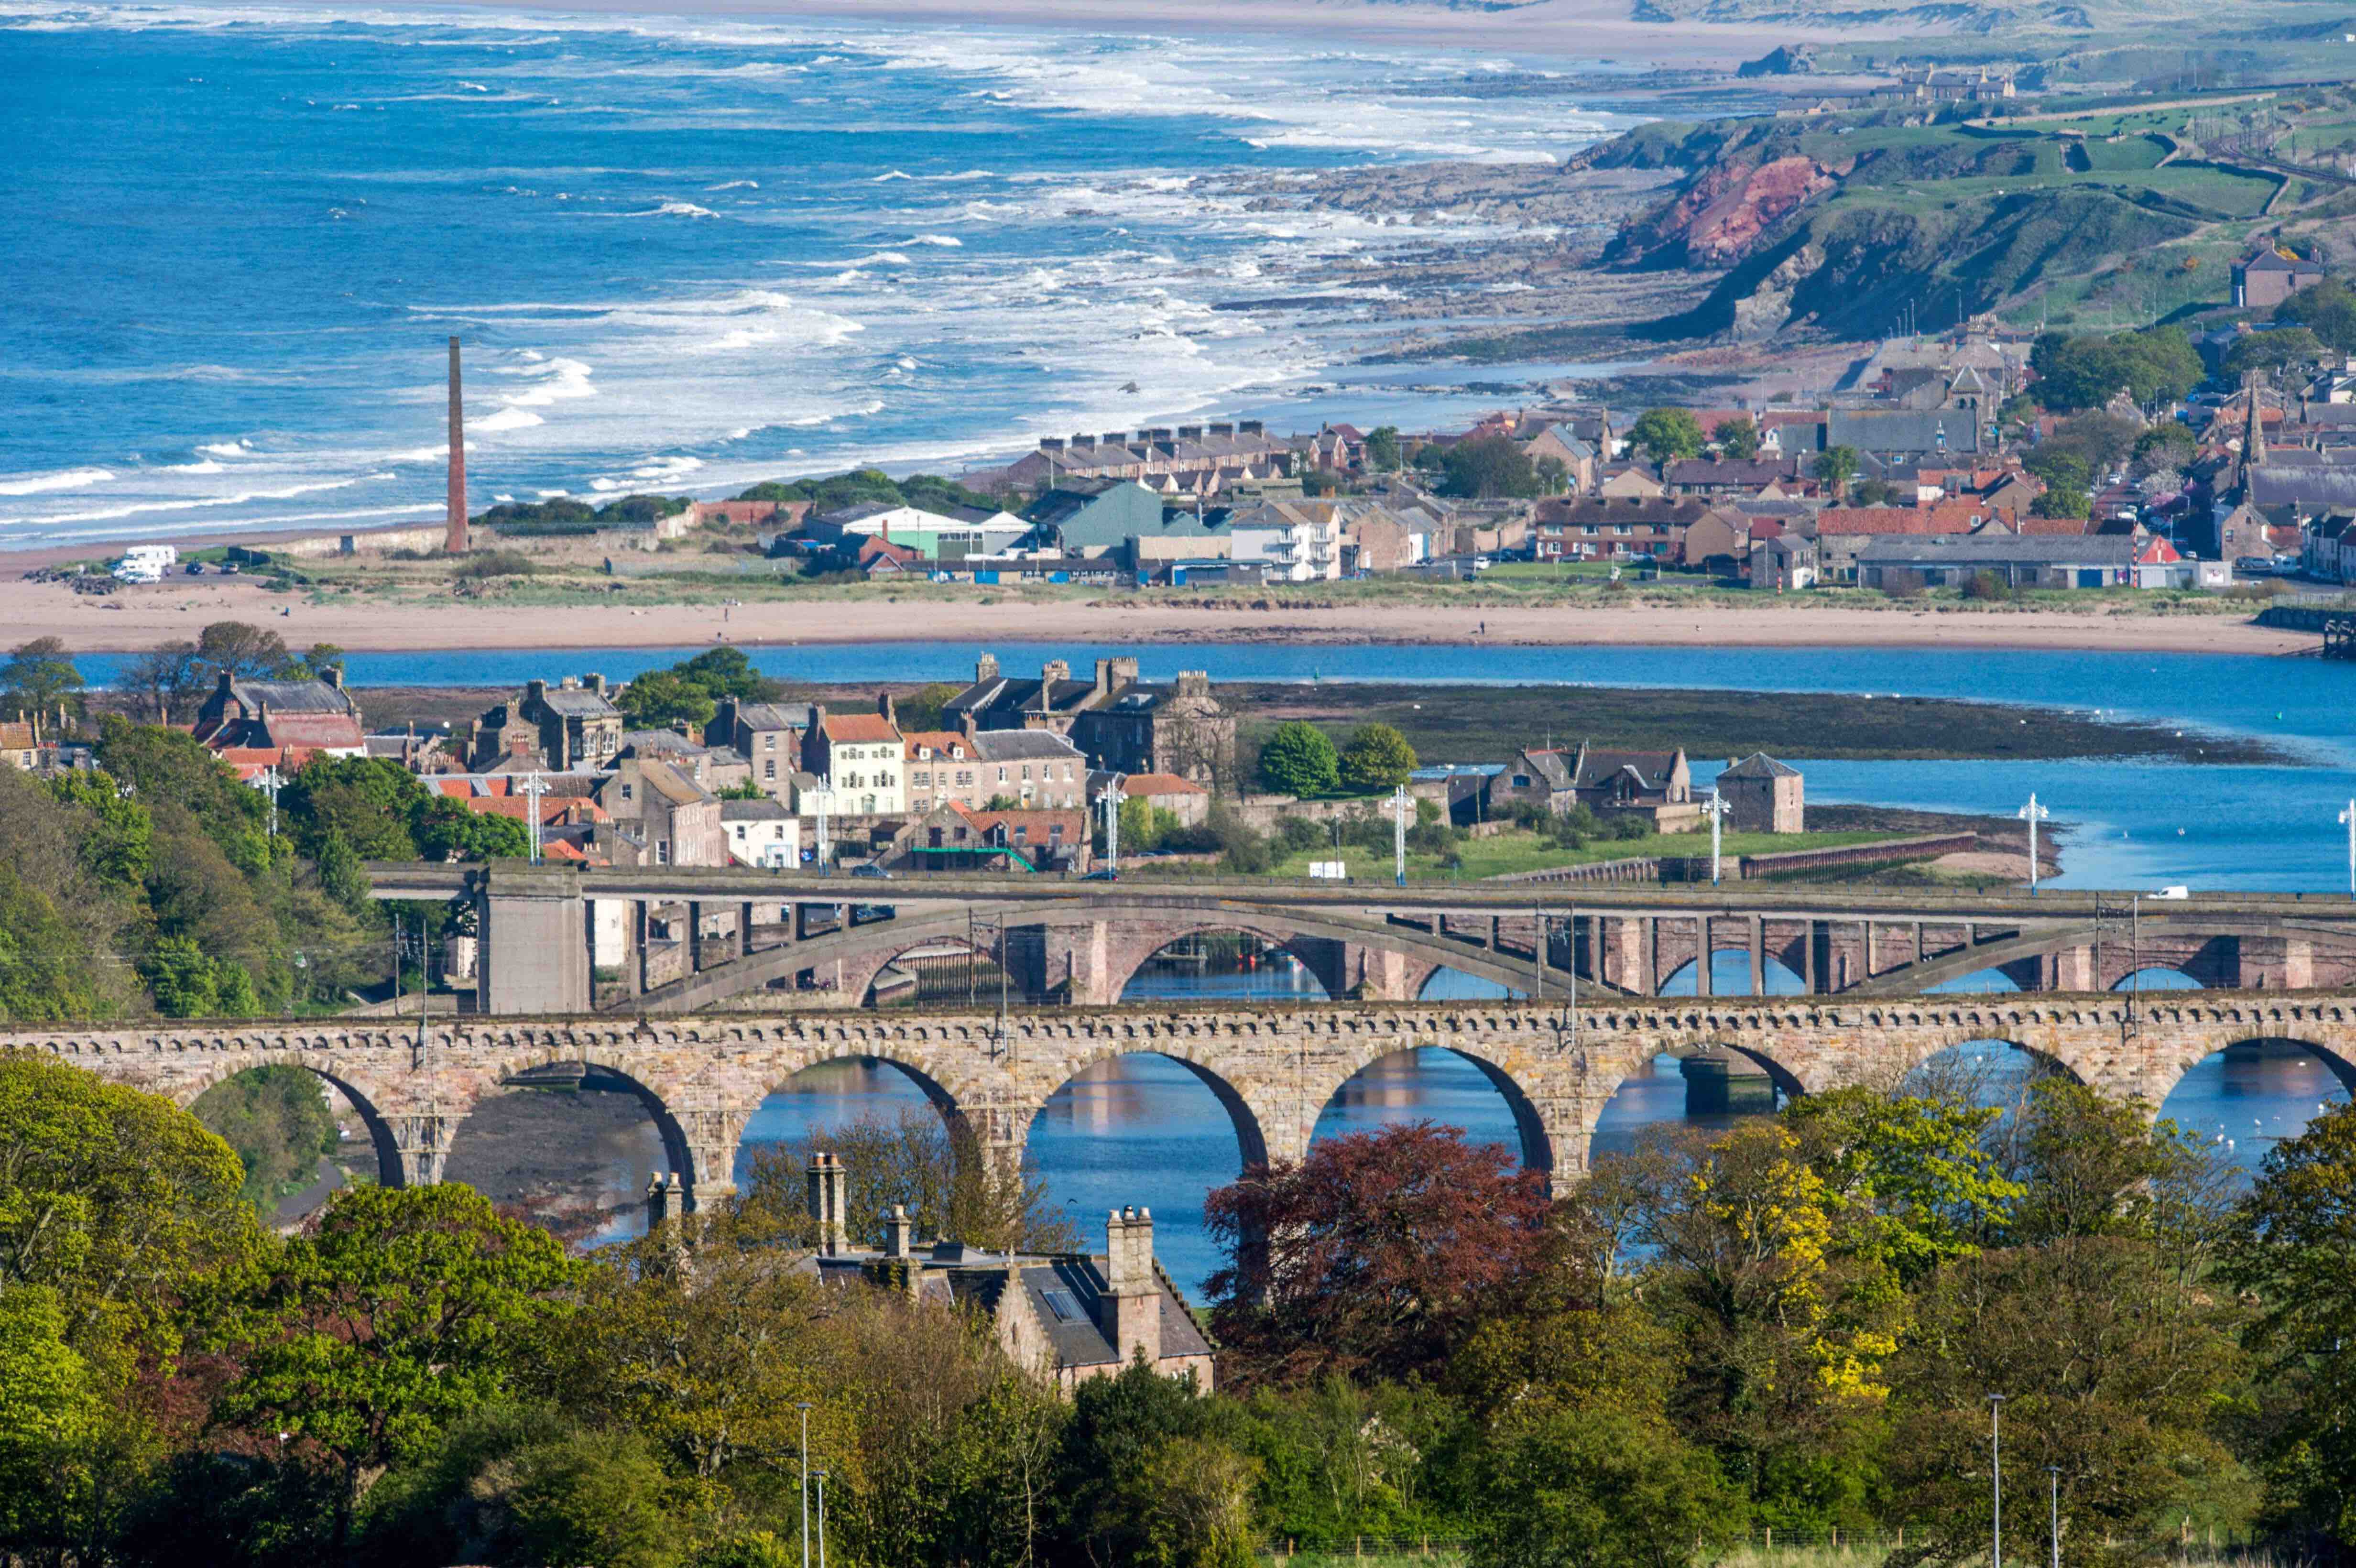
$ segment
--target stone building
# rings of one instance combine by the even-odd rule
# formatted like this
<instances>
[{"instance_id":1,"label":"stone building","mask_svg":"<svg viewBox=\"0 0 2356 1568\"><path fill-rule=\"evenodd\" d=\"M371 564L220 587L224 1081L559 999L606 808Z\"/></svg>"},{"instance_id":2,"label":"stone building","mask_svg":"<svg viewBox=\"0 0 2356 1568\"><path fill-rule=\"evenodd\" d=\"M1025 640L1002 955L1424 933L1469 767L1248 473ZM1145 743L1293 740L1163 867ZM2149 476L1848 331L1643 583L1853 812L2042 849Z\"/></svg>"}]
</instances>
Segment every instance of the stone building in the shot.
<instances>
[{"instance_id":1,"label":"stone building","mask_svg":"<svg viewBox=\"0 0 2356 1568\"><path fill-rule=\"evenodd\" d=\"M1730 764L1719 775L1718 789L1730 808L1725 823L1729 831L1792 834L1804 832L1804 781L1802 773L1759 752Z\"/></svg>"},{"instance_id":2,"label":"stone building","mask_svg":"<svg viewBox=\"0 0 2356 1568\"><path fill-rule=\"evenodd\" d=\"M943 722L976 733L1023 730L1045 731L1068 737L1093 769L1124 773L1169 773L1213 788L1234 774L1236 721L1212 695L1206 672L1183 670L1170 683L1144 682L1135 657L1098 658L1092 680L1075 680L1066 660L1046 661L1037 680L1006 677L993 656L984 655L977 663L975 683L942 705Z\"/></svg>"},{"instance_id":3,"label":"stone building","mask_svg":"<svg viewBox=\"0 0 2356 1568\"><path fill-rule=\"evenodd\" d=\"M832 816L898 816L905 810L905 743L896 723L895 703L888 693L879 698L878 712L829 715L822 707L816 709L804 748L805 766L823 778L833 797Z\"/></svg>"},{"instance_id":4,"label":"stone building","mask_svg":"<svg viewBox=\"0 0 2356 1568\"><path fill-rule=\"evenodd\" d=\"M468 755L469 767L481 772L508 758L530 758L556 772L609 767L621 747L626 720L610 699L605 677L592 673L577 677L567 677L556 688L541 679L530 680L520 694L485 711L477 720Z\"/></svg>"},{"instance_id":5,"label":"stone building","mask_svg":"<svg viewBox=\"0 0 2356 1568\"><path fill-rule=\"evenodd\" d=\"M1699 809L1692 795L1688 763L1682 747L1671 752L1604 751L1583 743L1573 752L1554 749L1524 749L1490 784L1489 798L1498 807L1523 801L1556 815L1565 815L1582 805L1599 816L1641 814L1656 832L1680 831L1699 820Z\"/></svg>"},{"instance_id":6,"label":"stone building","mask_svg":"<svg viewBox=\"0 0 2356 1568\"><path fill-rule=\"evenodd\" d=\"M233 749L289 751L353 758L366 753L366 736L359 708L343 686L341 668L331 667L322 678L305 680L242 680L222 670L216 688L199 710L194 726L194 736L216 752Z\"/></svg>"},{"instance_id":7,"label":"stone building","mask_svg":"<svg viewBox=\"0 0 2356 1568\"><path fill-rule=\"evenodd\" d=\"M1053 1254L992 1253L948 1239L921 1247L915 1241L915 1221L897 1204L884 1221L881 1248L852 1247L849 1232L847 1168L833 1155L820 1152L807 1169L810 1207L819 1222L819 1246L806 1265L827 1283L900 1290L917 1302L969 1311L990 1325L1010 1359L1068 1393L1086 1379L1119 1374L1139 1358L1167 1376L1194 1379L1200 1392L1210 1392L1214 1381L1213 1351L1181 1294L1153 1256L1153 1220L1148 1210L1125 1208L1108 1215L1105 1253ZM669 1215L669 1190L659 1180L649 1195L649 1218L658 1222Z\"/></svg>"},{"instance_id":8,"label":"stone building","mask_svg":"<svg viewBox=\"0 0 2356 1568\"><path fill-rule=\"evenodd\" d=\"M600 781L597 802L614 821L608 858L613 865L724 866L730 861L720 799L670 763L662 759L631 757L619 760L614 771Z\"/></svg>"},{"instance_id":9,"label":"stone building","mask_svg":"<svg viewBox=\"0 0 2356 1568\"><path fill-rule=\"evenodd\" d=\"M810 704L751 702L732 696L720 699L714 717L706 726L703 738L707 744L729 746L748 760L752 779L766 795L782 802L789 799L792 774L801 767L803 739L811 726Z\"/></svg>"}]
</instances>

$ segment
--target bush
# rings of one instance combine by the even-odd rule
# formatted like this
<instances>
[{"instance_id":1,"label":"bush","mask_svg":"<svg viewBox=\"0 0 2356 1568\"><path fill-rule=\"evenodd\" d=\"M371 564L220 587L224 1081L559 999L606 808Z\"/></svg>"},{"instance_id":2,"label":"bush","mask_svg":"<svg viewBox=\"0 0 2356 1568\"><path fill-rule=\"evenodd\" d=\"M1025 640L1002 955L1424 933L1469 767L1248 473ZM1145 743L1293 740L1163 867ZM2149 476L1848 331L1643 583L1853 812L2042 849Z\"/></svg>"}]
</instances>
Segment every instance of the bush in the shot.
<instances>
[{"instance_id":1,"label":"bush","mask_svg":"<svg viewBox=\"0 0 2356 1568\"><path fill-rule=\"evenodd\" d=\"M1261 749L1258 771L1261 784L1271 792L1304 797L1333 793L1339 780L1339 759L1331 740L1313 725L1296 720L1280 724Z\"/></svg>"},{"instance_id":2,"label":"bush","mask_svg":"<svg viewBox=\"0 0 2356 1568\"><path fill-rule=\"evenodd\" d=\"M456 570L455 576L461 580L481 580L504 577L518 577L534 575L538 569L534 563L518 551L491 551L467 556Z\"/></svg>"}]
</instances>

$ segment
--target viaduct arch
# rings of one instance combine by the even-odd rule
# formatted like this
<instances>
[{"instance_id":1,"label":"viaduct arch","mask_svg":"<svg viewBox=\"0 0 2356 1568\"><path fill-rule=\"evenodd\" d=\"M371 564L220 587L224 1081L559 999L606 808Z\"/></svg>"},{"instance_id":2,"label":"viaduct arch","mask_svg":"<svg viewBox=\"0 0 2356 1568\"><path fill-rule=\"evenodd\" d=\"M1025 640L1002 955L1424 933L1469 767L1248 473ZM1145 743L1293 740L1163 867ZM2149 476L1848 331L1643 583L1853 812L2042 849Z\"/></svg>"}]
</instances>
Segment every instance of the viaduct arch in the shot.
<instances>
[{"instance_id":1,"label":"viaduct arch","mask_svg":"<svg viewBox=\"0 0 2356 1568\"><path fill-rule=\"evenodd\" d=\"M1975 1040L2001 1040L2044 1057L2104 1093L2157 1106L2192 1063L2238 1042L2286 1040L2315 1052L2356 1090L2356 991L2300 995L2175 991L2139 998L2117 994L2008 997L1611 999L1592 1009L1501 1002L1358 1003L1280 1008L1180 1007L973 1012L716 1014L620 1022L606 1018L438 1019L430 1024L237 1024L19 1031L0 1037L0 1046L30 1050L187 1104L220 1079L260 1065L297 1065L337 1083L362 1108L389 1183L437 1181L455 1130L477 1104L527 1069L576 1061L621 1076L654 1111L669 1159L690 1195L727 1190L744 1127L766 1093L805 1068L844 1058L877 1058L905 1072L994 1159L1018 1157L1035 1115L1060 1085L1109 1056L1151 1051L1185 1062L1230 1112L1246 1160L1301 1158L1322 1111L1351 1076L1382 1058L1421 1046L1443 1047L1472 1061L1512 1106L1527 1164L1566 1177L1583 1171L1596 1119L1622 1083L1658 1055L1722 1048L1759 1060L1801 1093L1852 1083L1893 1083L1938 1051Z\"/></svg>"}]
</instances>

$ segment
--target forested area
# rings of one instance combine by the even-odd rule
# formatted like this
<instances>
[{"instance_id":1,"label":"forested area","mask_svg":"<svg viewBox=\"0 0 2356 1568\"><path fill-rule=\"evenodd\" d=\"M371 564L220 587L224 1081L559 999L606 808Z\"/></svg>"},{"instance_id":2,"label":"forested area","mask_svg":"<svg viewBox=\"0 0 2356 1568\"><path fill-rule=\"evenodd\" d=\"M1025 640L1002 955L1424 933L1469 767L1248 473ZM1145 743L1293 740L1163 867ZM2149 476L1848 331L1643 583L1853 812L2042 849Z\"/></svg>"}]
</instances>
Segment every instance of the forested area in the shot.
<instances>
[{"instance_id":1,"label":"forested area","mask_svg":"<svg viewBox=\"0 0 2356 1568\"><path fill-rule=\"evenodd\" d=\"M812 1466L827 1471L827 1560L844 1564L1228 1566L1278 1541L1347 1543L1356 1535L1462 1541L1480 1568L1691 1568L1748 1534L1879 1536L1901 1565L1987 1560L1991 1393L2002 1395L2010 1555L2040 1559L2049 1474L2072 1568L2158 1561L2188 1541L2261 1539L2286 1563L2345 1556L2356 1529L2356 1110L2340 1106L2274 1151L2255 1189L2236 1197L2206 1147L2056 1077L2003 1117L1936 1083L1809 1095L1784 1112L1606 1160L1558 1201L1501 1151L1424 1123L1317 1143L1303 1165L1248 1171L1207 1208L1230 1258L1204 1307L1221 1369L1213 1395L1139 1367L1062 1395L1005 1359L986 1325L879 1287L819 1285L799 1266L809 1234L793 1161L769 1161L729 1200L584 1260L462 1186L348 1191L292 1239L260 1230L228 1148L166 1103L22 1055L0 1061L0 1558L38 1563L776 1565L800 1560L802 1405ZM914 1199L991 1240L1050 1244L1031 1184L959 1191L930 1140L871 1128L844 1139L862 1233L885 1202Z\"/></svg>"}]
</instances>

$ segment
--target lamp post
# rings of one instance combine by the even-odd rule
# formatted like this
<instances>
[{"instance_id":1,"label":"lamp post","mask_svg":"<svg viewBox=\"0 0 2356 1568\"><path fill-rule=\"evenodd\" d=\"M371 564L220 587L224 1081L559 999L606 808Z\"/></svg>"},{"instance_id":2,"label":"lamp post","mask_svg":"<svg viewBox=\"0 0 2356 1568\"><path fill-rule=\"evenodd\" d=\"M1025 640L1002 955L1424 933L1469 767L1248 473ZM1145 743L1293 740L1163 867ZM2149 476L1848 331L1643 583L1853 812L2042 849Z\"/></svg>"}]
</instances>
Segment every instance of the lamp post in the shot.
<instances>
[{"instance_id":1,"label":"lamp post","mask_svg":"<svg viewBox=\"0 0 2356 1568\"><path fill-rule=\"evenodd\" d=\"M257 781L269 799L268 836L273 839L278 836L278 799L284 782L274 762L265 769ZM2356 828L2351 828L2351 855L2356 855ZM2351 806L2356 806L2356 802L2351 802Z\"/></svg>"},{"instance_id":2,"label":"lamp post","mask_svg":"<svg viewBox=\"0 0 2356 1568\"><path fill-rule=\"evenodd\" d=\"M1991 1406L1992 1553L1991 1568L2002 1568L2001 1549L2000 1422L2000 1407L2006 1396L1999 1393L1987 1396Z\"/></svg>"},{"instance_id":3,"label":"lamp post","mask_svg":"<svg viewBox=\"0 0 2356 1568\"><path fill-rule=\"evenodd\" d=\"M811 1402L798 1402L796 1408L800 1413L800 1463L801 1547L804 1568L809 1568L810 1560L809 1541L809 1493L810 1475L808 1460L808 1423Z\"/></svg>"},{"instance_id":4,"label":"lamp post","mask_svg":"<svg viewBox=\"0 0 2356 1568\"><path fill-rule=\"evenodd\" d=\"M2340 812L2338 821L2348 826L2348 853L2351 895L2356 898L2356 799L2351 799L2346 807Z\"/></svg>"},{"instance_id":5,"label":"lamp post","mask_svg":"<svg viewBox=\"0 0 2356 1568\"><path fill-rule=\"evenodd\" d=\"M1119 849L1118 833L1120 799L1120 784L1124 774L1112 773L1097 799L1104 810L1106 842L1106 869L1117 871Z\"/></svg>"},{"instance_id":6,"label":"lamp post","mask_svg":"<svg viewBox=\"0 0 2356 1568\"><path fill-rule=\"evenodd\" d=\"M1407 821L1412 808L1404 784L1397 786L1390 804L1394 819L1395 836L1395 884L1402 887L1406 885L1405 864Z\"/></svg>"},{"instance_id":7,"label":"lamp post","mask_svg":"<svg viewBox=\"0 0 2356 1568\"><path fill-rule=\"evenodd\" d=\"M813 1473L817 1493L818 1568L825 1568L826 1558L825 1500L825 1484L830 1476L827 1469L821 1468Z\"/></svg>"},{"instance_id":8,"label":"lamp post","mask_svg":"<svg viewBox=\"0 0 2356 1568\"><path fill-rule=\"evenodd\" d=\"M1723 798L1719 788L1713 785L1708 799L1701 808L1709 818L1711 839L1711 880L1714 887L1720 883L1721 870L1722 826L1724 817L1730 809L1730 803ZM1705 953L1704 961L1706 965L1708 955Z\"/></svg>"},{"instance_id":9,"label":"lamp post","mask_svg":"<svg viewBox=\"0 0 2356 1568\"><path fill-rule=\"evenodd\" d=\"M2015 815L2028 823L2029 873L2029 891L2032 898L2036 893L2040 872L2038 823L2050 817L2050 810L2040 803L2032 792L2026 804Z\"/></svg>"},{"instance_id":10,"label":"lamp post","mask_svg":"<svg viewBox=\"0 0 2356 1568\"><path fill-rule=\"evenodd\" d=\"M2061 1568L2061 1557L2059 1539L2058 1489L2059 1466L2050 1464L2047 1467L2050 1482L2050 1502L2051 1568Z\"/></svg>"},{"instance_id":11,"label":"lamp post","mask_svg":"<svg viewBox=\"0 0 2356 1568\"><path fill-rule=\"evenodd\" d=\"M530 862L535 865L541 863L543 851L543 826L540 805L547 787L542 775L535 770L527 778L523 790L529 804L527 823L529 835Z\"/></svg>"},{"instance_id":12,"label":"lamp post","mask_svg":"<svg viewBox=\"0 0 2356 1568\"><path fill-rule=\"evenodd\" d=\"M816 839L816 855L815 874L822 876L826 874L830 855L830 845L829 837L829 815L833 805L833 793L830 787L823 786L805 793L803 800L815 816Z\"/></svg>"}]
</instances>

